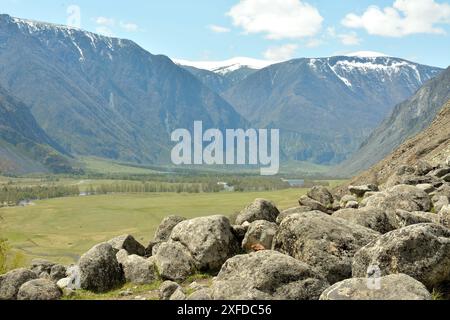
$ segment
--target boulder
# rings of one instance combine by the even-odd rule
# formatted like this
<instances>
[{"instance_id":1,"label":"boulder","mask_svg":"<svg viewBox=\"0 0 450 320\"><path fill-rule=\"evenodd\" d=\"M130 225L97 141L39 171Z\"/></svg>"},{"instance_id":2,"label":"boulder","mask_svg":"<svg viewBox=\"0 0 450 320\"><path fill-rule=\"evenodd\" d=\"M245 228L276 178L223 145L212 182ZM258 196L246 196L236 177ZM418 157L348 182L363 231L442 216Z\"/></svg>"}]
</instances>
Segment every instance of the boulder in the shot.
<instances>
[{"instance_id":1,"label":"boulder","mask_svg":"<svg viewBox=\"0 0 450 320\"><path fill-rule=\"evenodd\" d=\"M319 300L431 300L432 298L431 294L423 284L409 276L404 274L393 274L378 279L362 278L354 278L345 280L335 284L324 291Z\"/></svg>"},{"instance_id":2,"label":"boulder","mask_svg":"<svg viewBox=\"0 0 450 320\"><path fill-rule=\"evenodd\" d=\"M441 178L450 173L450 167L443 167L445 168L440 168L430 172L429 175L439 178Z\"/></svg>"},{"instance_id":3,"label":"boulder","mask_svg":"<svg viewBox=\"0 0 450 320\"><path fill-rule=\"evenodd\" d=\"M447 206L442 207L438 214L439 222L443 225L448 228L450 228L450 205L445 205Z\"/></svg>"},{"instance_id":4,"label":"boulder","mask_svg":"<svg viewBox=\"0 0 450 320\"><path fill-rule=\"evenodd\" d=\"M429 184L419 184L417 185L416 186L416 187L424 191L429 194L435 191L436 189L433 185Z\"/></svg>"},{"instance_id":5,"label":"boulder","mask_svg":"<svg viewBox=\"0 0 450 320\"><path fill-rule=\"evenodd\" d=\"M440 225L434 224L418 224L395 230L382 236L377 240L372 242L361 249L356 253L353 263L353 277L365 277L369 267L376 266L380 271L382 276L399 273L403 273L408 275L423 283L430 290L441 285L450 280L450 230Z\"/></svg>"},{"instance_id":6,"label":"boulder","mask_svg":"<svg viewBox=\"0 0 450 320\"><path fill-rule=\"evenodd\" d=\"M195 262L187 248L178 242L172 241L161 243L155 255L155 262L159 275L164 279L176 281L183 281L189 276L195 273Z\"/></svg>"},{"instance_id":7,"label":"boulder","mask_svg":"<svg viewBox=\"0 0 450 320\"><path fill-rule=\"evenodd\" d=\"M415 174L420 175L425 175L432 171L434 168L432 165L425 161L421 160L418 160L416 164L414 168L415 168Z\"/></svg>"},{"instance_id":8,"label":"boulder","mask_svg":"<svg viewBox=\"0 0 450 320\"><path fill-rule=\"evenodd\" d=\"M171 234L171 239L184 245L189 251L195 262L196 268L201 271L210 271L219 270L226 260L240 251L240 246L236 238L233 233L229 220L224 216L211 216L209 217L203 217L184 221L178 224L173 230ZM277 219L274 216L274 221Z\"/></svg>"},{"instance_id":9,"label":"boulder","mask_svg":"<svg viewBox=\"0 0 450 320\"><path fill-rule=\"evenodd\" d=\"M249 228L242 243L242 247L244 251L249 252L253 252L256 244L257 245L261 246L267 250L271 250L272 246L272 242L278 228L278 225L264 220L259 220L261 221L256 221L250 224Z\"/></svg>"},{"instance_id":10,"label":"boulder","mask_svg":"<svg viewBox=\"0 0 450 320\"><path fill-rule=\"evenodd\" d=\"M137 255L130 255L121 263L122 265L126 281L135 284L150 284L158 279L158 274L157 269L155 263L155 257L147 258L147 259Z\"/></svg>"},{"instance_id":11,"label":"boulder","mask_svg":"<svg viewBox=\"0 0 450 320\"><path fill-rule=\"evenodd\" d=\"M265 220L271 222L275 222L280 212L274 204L270 201L263 199L256 199L255 201L240 212L236 219L235 225L242 225L245 221L250 223L259 220Z\"/></svg>"},{"instance_id":12,"label":"boulder","mask_svg":"<svg viewBox=\"0 0 450 320\"><path fill-rule=\"evenodd\" d=\"M278 225L287 217L291 215L299 213L312 211L313 210L309 207L305 206L299 206L293 208L287 209L281 212L277 218L276 222Z\"/></svg>"},{"instance_id":13,"label":"boulder","mask_svg":"<svg viewBox=\"0 0 450 320\"><path fill-rule=\"evenodd\" d=\"M378 186L377 186L373 184L367 184L369 185L353 186L349 186L348 189L350 193L358 197L362 197L368 192L375 192L379 191Z\"/></svg>"},{"instance_id":14,"label":"boulder","mask_svg":"<svg viewBox=\"0 0 450 320\"><path fill-rule=\"evenodd\" d=\"M274 239L273 249L289 255L307 264L316 269L332 284L339 281L351 277L351 265L354 254L362 247L380 236L378 232L350 222L343 219L333 217L318 211L304 213L293 215L283 220Z\"/></svg>"},{"instance_id":15,"label":"boulder","mask_svg":"<svg viewBox=\"0 0 450 320\"><path fill-rule=\"evenodd\" d=\"M435 214L426 212L410 212L403 210L396 210L395 217L395 229L398 229L412 225L424 223L440 223L439 216Z\"/></svg>"},{"instance_id":16,"label":"boulder","mask_svg":"<svg viewBox=\"0 0 450 320\"><path fill-rule=\"evenodd\" d=\"M17 295L17 300L58 300L62 297L62 292L60 288L52 281L47 279L38 279L27 282L21 286Z\"/></svg>"},{"instance_id":17,"label":"boulder","mask_svg":"<svg viewBox=\"0 0 450 320\"><path fill-rule=\"evenodd\" d=\"M331 209L334 201L334 198L330 191L325 187L321 186L315 186L309 190L307 194L308 197L320 203L325 207Z\"/></svg>"},{"instance_id":18,"label":"boulder","mask_svg":"<svg viewBox=\"0 0 450 320\"><path fill-rule=\"evenodd\" d=\"M386 191L371 197L365 199L365 206L377 208L394 213L396 209L400 209L411 212L418 211L431 211L431 198L426 192L414 186L406 185L398 185L386 190Z\"/></svg>"},{"instance_id":19,"label":"boulder","mask_svg":"<svg viewBox=\"0 0 450 320\"><path fill-rule=\"evenodd\" d=\"M56 284L61 290L63 290L67 288L69 288L70 285L72 280L70 277L65 277L67 278L63 278L57 281Z\"/></svg>"},{"instance_id":20,"label":"boulder","mask_svg":"<svg viewBox=\"0 0 450 320\"><path fill-rule=\"evenodd\" d=\"M358 209L359 207L359 203L356 201L350 201L346 204L345 208L350 209Z\"/></svg>"},{"instance_id":21,"label":"boulder","mask_svg":"<svg viewBox=\"0 0 450 320\"><path fill-rule=\"evenodd\" d=\"M27 269L21 268L22 269L17 269L9 272L0 276L0 300L16 300L18 291L23 284L29 281L37 278L36 273L32 271Z\"/></svg>"},{"instance_id":22,"label":"boulder","mask_svg":"<svg viewBox=\"0 0 450 320\"><path fill-rule=\"evenodd\" d=\"M326 213L330 212L328 211L330 210L321 203L311 198L306 195L304 195L299 199L299 203L301 207L302 206L308 207L315 211L320 211Z\"/></svg>"},{"instance_id":23,"label":"boulder","mask_svg":"<svg viewBox=\"0 0 450 320\"><path fill-rule=\"evenodd\" d=\"M357 209L343 209L336 212L331 216L336 218L340 218L348 221L371 229L383 234L391 231L395 229L392 222L390 217L384 210L376 208L368 207Z\"/></svg>"},{"instance_id":24,"label":"boulder","mask_svg":"<svg viewBox=\"0 0 450 320\"><path fill-rule=\"evenodd\" d=\"M80 272L80 282L81 288L87 290L95 292L105 292L113 289L125 283L125 280L122 268L118 262L116 256L116 250L108 243L102 243L95 246L81 257L78 264Z\"/></svg>"},{"instance_id":25,"label":"boulder","mask_svg":"<svg viewBox=\"0 0 450 320\"><path fill-rule=\"evenodd\" d=\"M36 273L37 276L44 272L50 274L51 270L51 269L55 264L55 263L42 259L34 259L31 261L31 265L30 267L32 271Z\"/></svg>"},{"instance_id":26,"label":"boulder","mask_svg":"<svg viewBox=\"0 0 450 320\"><path fill-rule=\"evenodd\" d=\"M242 242L244 239L249 227L249 223L248 225L244 224L245 225L236 225L232 226L232 231L238 242Z\"/></svg>"},{"instance_id":27,"label":"boulder","mask_svg":"<svg viewBox=\"0 0 450 320\"><path fill-rule=\"evenodd\" d=\"M446 182L450 182L450 173L448 174L443 177L442 176L442 180Z\"/></svg>"},{"instance_id":28,"label":"boulder","mask_svg":"<svg viewBox=\"0 0 450 320\"><path fill-rule=\"evenodd\" d=\"M353 201L358 203L358 200L356 196L352 195L344 195L341 199L339 204L341 208L345 208L348 202L353 202Z\"/></svg>"},{"instance_id":29,"label":"boulder","mask_svg":"<svg viewBox=\"0 0 450 320\"><path fill-rule=\"evenodd\" d=\"M186 295L182 288L180 287L173 293L169 300L174 301L182 301L187 299Z\"/></svg>"},{"instance_id":30,"label":"boulder","mask_svg":"<svg viewBox=\"0 0 450 320\"><path fill-rule=\"evenodd\" d=\"M413 174L417 171L416 170L414 167L406 165L401 165L397 168L396 173L396 175L400 176L409 174Z\"/></svg>"},{"instance_id":31,"label":"boulder","mask_svg":"<svg viewBox=\"0 0 450 320\"><path fill-rule=\"evenodd\" d=\"M50 278L55 282L59 281L61 279L66 277L67 276L66 271L66 267L62 265L54 265L51 269L50 274Z\"/></svg>"},{"instance_id":32,"label":"boulder","mask_svg":"<svg viewBox=\"0 0 450 320\"><path fill-rule=\"evenodd\" d=\"M123 249L127 251L129 253L127 254L132 254L142 256L144 256L146 252L145 251L145 247L136 240L133 236L129 235L123 235L112 239L107 242L117 251L117 252Z\"/></svg>"},{"instance_id":33,"label":"boulder","mask_svg":"<svg viewBox=\"0 0 450 320\"><path fill-rule=\"evenodd\" d=\"M159 294L160 300L169 300L170 298L174 293L176 291L179 289L181 289L181 286L175 282L171 281L167 281L163 282L159 290Z\"/></svg>"},{"instance_id":34,"label":"boulder","mask_svg":"<svg viewBox=\"0 0 450 320\"><path fill-rule=\"evenodd\" d=\"M439 212L443 207L449 205L450 203L450 201L448 197L446 196L440 195L442 196L436 195L432 197L432 199L434 210L435 208L435 212Z\"/></svg>"},{"instance_id":35,"label":"boulder","mask_svg":"<svg viewBox=\"0 0 450 320\"><path fill-rule=\"evenodd\" d=\"M187 300L194 301L206 301L213 300L212 297L211 290L208 288L203 288L199 290L192 293L187 299Z\"/></svg>"},{"instance_id":36,"label":"boulder","mask_svg":"<svg viewBox=\"0 0 450 320\"><path fill-rule=\"evenodd\" d=\"M186 220L187 219L179 216L172 215L165 218L163 220L155 233L154 238L154 242L165 242L169 240L172 232L173 228L181 222Z\"/></svg>"},{"instance_id":37,"label":"boulder","mask_svg":"<svg viewBox=\"0 0 450 320\"><path fill-rule=\"evenodd\" d=\"M213 299L219 300L317 300L322 292L328 285L326 281L308 265L288 256L275 251L260 251L251 254L235 256L227 261L214 281L211 287L211 294Z\"/></svg>"}]
</instances>

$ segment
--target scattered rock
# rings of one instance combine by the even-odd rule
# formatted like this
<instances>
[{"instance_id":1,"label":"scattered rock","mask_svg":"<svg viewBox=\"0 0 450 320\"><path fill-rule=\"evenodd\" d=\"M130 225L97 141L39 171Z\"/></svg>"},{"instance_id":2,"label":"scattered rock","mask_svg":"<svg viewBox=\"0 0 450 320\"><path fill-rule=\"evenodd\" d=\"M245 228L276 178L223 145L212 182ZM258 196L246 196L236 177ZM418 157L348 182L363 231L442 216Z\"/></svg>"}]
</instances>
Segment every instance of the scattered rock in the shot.
<instances>
[{"instance_id":1,"label":"scattered rock","mask_svg":"<svg viewBox=\"0 0 450 320\"><path fill-rule=\"evenodd\" d=\"M178 224L173 230L171 235L171 239L184 245L189 251L195 262L196 268L201 271L210 271L219 270L224 262L230 257L236 254L240 251L240 246L236 238L233 233L229 220L224 216L211 216L209 217L203 217L184 221ZM275 216L273 220L277 220Z\"/></svg>"},{"instance_id":2,"label":"scattered rock","mask_svg":"<svg viewBox=\"0 0 450 320\"><path fill-rule=\"evenodd\" d=\"M44 272L50 274L51 270L51 269L55 264L55 263L42 259L33 259L31 262L31 270L36 273L37 276Z\"/></svg>"},{"instance_id":3,"label":"scattered rock","mask_svg":"<svg viewBox=\"0 0 450 320\"><path fill-rule=\"evenodd\" d=\"M310 198L320 203L325 207L331 209L334 201L334 198L330 191L325 187L321 186L315 186L309 190L307 194L309 198Z\"/></svg>"},{"instance_id":4,"label":"scattered rock","mask_svg":"<svg viewBox=\"0 0 450 320\"><path fill-rule=\"evenodd\" d=\"M0 300L16 300L18 291L23 284L29 281L37 278L36 273L30 270L22 268L23 269L17 269L9 272L0 276Z\"/></svg>"},{"instance_id":5,"label":"scattered rock","mask_svg":"<svg viewBox=\"0 0 450 320\"><path fill-rule=\"evenodd\" d=\"M357 252L354 258L353 265L353 277L365 277L369 267L376 266L381 272L381 276L399 273L403 273L408 275L423 283L430 290L442 284L450 279L450 230L442 226L435 224L418 224L395 230L382 236L377 240L370 243Z\"/></svg>"},{"instance_id":6,"label":"scattered rock","mask_svg":"<svg viewBox=\"0 0 450 320\"><path fill-rule=\"evenodd\" d=\"M242 243L242 248L247 252L251 252L254 250L251 248L256 246L254 245L260 245L266 249L270 250L272 247L272 242L278 228L278 225L264 220L259 220L261 221L256 221L251 224L248 230Z\"/></svg>"},{"instance_id":7,"label":"scattered rock","mask_svg":"<svg viewBox=\"0 0 450 320\"><path fill-rule=\"evenodd\" d=\"M69 277L65 277L67 278L63 278L57 281L56 284L60 289L64 289L69 288L70 283L71 285L72 279Z\"/></svg>"},{"instance_id":8,"label":"scattered rock","mask_svg":"<svg viewBox=\"0 0 450 320\"><path fill-rule=\"evenodd\" d=\"M396 173L399 177L400 176L408 174L414 174L416 172L415 168L412 167L407 165L400 165L397 170Z\"/></svg>"},{"instance_id":9,"label":"scattered rock","mask_svg":"<svg viewBox=\"0 0 450 320\"><path fill-rule=\"evenodd\" d=\"M333 217L343 219L348 221L365 227L374 230L383 234L391 231L395 229L388 214L384 210L376 208L368 207L357 209L343 209L338 211L333 214Z\"/></svg>"},{"instance_id":10,"label":"scattered rock","mask_svg":"<svg viewBox=\"0 0 450 320\"><path fill-rule=\"evenodd\" d=\"M429 184L419 184L417 185L416 186L416 187L424 191L429 194L435 191L436 189L433 185Z\"/></svg>"},{"instance_id":11,"label":"scattered rock","mask_svg":"<svg viewBox=\"0 0 450 320\"><path fill-rule=\"evenodd\" d=\"M240 212L236 219L235 225L242 225L245 221L250 223L259 220L265 220L271 222L275 222L280 212L276 207L273 202L263 199L256 199L255 201Z\"/></svg>"},{"instance_id":12,"label":"scattered rock","mask_svg":"<svg viewBox=\"0 0 450 320\"><path fill-rule=\"evenodd\" d=\"M189 296L187 300L194 301L207 301L212 300L211 290L208 288L203 288L199 290L194 292Z\"/></svg>"},{"instance_id":13,"label":"scattered rock","mask_svg":"<svg viewBox=\"0 0 450 320\"><path fill-rule=\"evenodd\" d=\"M154 242L165 242L169 240L171 234L174 227L180 223L186 220L187 219L179 216L177 216L173 215L168 217L164 218L160 225L159 225L154 237Z\"/></svg>"},{"instance_id":14,"label":"scattered rock","mask_svg":"<svg viewBox=\"0 0 450 320\"><path fill-rule=\"evenodd\" d=\"M418 175L425 175L432 171L435 168L427 162L422 160L420 160L416 163L415 168L415 173Z\"/></svg>"},{"instance_id":15,"label":"scattered rock","mask_svg":"<svg viewBox=\"0 0 450 320\"><path fill-rule=\"evenodd\" d=\"M396 220L395 225L397 229L403 228L412 225L424 223L434 223L439 224L440 220L438 215L432 213L424 212L416 211L418 212L410 212L403 210L396 210L395 216Z\"/></svg>"},{"instance_id":16,"label":"scattered rock","mask_svg":"<svg viewBox=\"0 0 450 320\"><path fill-rule=\"evenodd\" d=\"M358 202L358 200L356 196L352 195L344 195L341 199L339 204L341 208L345 208L347 204L347 203L355 201L356 202Z\"/></svg>"},{"instance_id":17,"label":"scattered rock","mask_svg":"<svg viewBox=\"0 0 450 320\"><path fill-rule=\"evenodd\" d=\"M182 281L195 272L195 262L188 249L179 242L169 241L161 244L155 256L155 262L159 275L164 279L177 281Z\"/></svg>"},{"instance_id":18,"label":"scattered rock","mask_svg":"<svg viewBox=\"0 0 450 320\"><path fill-rule=\"evenodd\" d=\"M17 295L17 300L58 300L62 297L62 292L60 288L56 284L50 280L46 279L38 279L27 282L21 286Z\"/></svg>"},{"instance_id":19,"label":"scattered rock","mask_svg":"<svg viewBox=\"0 0 450 320\"><path fill-rule=\"evenodd\" d=\"M187 299L186 295L181 287L174 292L170 298L171 301L182 301Z\"/></svg>"},{"instance_id":20,"label":"scattered rock","mask_svg":"<svg viewBox=\"0 0 450 320\"><path fill-rule=\"evenodd\" d=\"M149 284L153 282L158 279L158 275L154 257L146 259L137 255L130 255L122 264L125 277L126 281L131 283L138 284Z\"/></svg>"},{"instance_id":21,"label":"scattered rock","mask_svg":"<svg viewBox=\"0 0 450 320\"><path fill-rule=\"evenodd\" d=\"M308 265L288 256L275 251L262 251L254 253L235 256L227 261L214 281L211 290L212 297L216 300L268 300L272 299L281 300L316 300L328 285L326 281L318 274L311 269Z\"/></svg>"},{"instance_id":22,"label":"scattered rock","mask_svg":"<svg viewBox=\"0 0 450 320\"><path fill-rule=\"evenodd\" d=\"M432 198L433 206L436 212L438 212L445 206L446 206L450 204L450 201L448 197L446 196L439 196L437 195Z\"/></svg>"},{"instance_id":23,"label":"scattered rock","mask_svg":"<svg viewBox=\"0 0 450 320\"><path fill-rule=\"evenodd\" d=\"M145 251L145 247L136 240L133 236L129 235L123 235L118 237L117 237L110 240L108 242L117 252L123 249L127 251L130 254L132 254L140 256L144 256L146 252Z\"/></svg>"},{"instance_id":24,"label":"scattered rock","mask_svg":"<svg viewBox=\"0 0 450 320\"><path fill-rule=\"evenodd\" d=\"M280 251L308 264L318 270L325 276L329 283L334 283L345 279L351 277L351 266L353 255L362 247L375 239L380 235L378 232L350 222L346 220L333 217L318 211L304 213L293 215L285 219L280 226L277 234L274 239L274 250Z\"/></svg>"},{"instance_id":25,"label":"scattered rock","mask_svg":"<svg viewBox=\"0 0 450 320\"><path fill-rule=\"evenodd\" d=\"M119 292L119 296L125 297L127 296L131 296L133 293L133 291L129 289L122 291Z\"/></svg>"},{"instance_id":26,"label":"scattered rock","mask_svg":"<svg viewBox=\"0 0 450 320\"><path fill-rule=\"evenodd\" d=\"M423 284L409 276L404 274L393 274L378 279L362 278L358 278L348 279L335 284L326 290L320 297L321 300L431 300L432 296L431 295Z\"/></svg>"},{"instance_id":27,"label":"scattered rock","mask_svg":"<svg viewBox=\"0 0 450 320\"><path fill-rule=\"evenodd\" d=\"M303 195L299 200L300 207L301 206L305 206L310 208L314 211L320 211L326 213L330 212L329 211L324 205L317 201L313 199L312 199L306 195Z\"/></svg>"},{"instance_id":28,"label":"scattered rock","mask_svg":"<svg viewBox=\"0 0 450 320\"><path fill-rule=\"evenodd\" d=\"M50 274L50 278L55 282L59 281L59 280L64 278L67 276L66 273L66 267L62 265L54 265L51 269Z\"/></svg>"},{"instance_id":29,"label":"scattered rock","mask_svg":"<svg viewBox=\"0 0 450 320\"><path fill-rule=\"evenodd\" d=\"M287 217L294 214L305 212L313 211L312 208L305 206L300 206L292 208L282 211L277 218L276 222L278 225Z\"/></svg>"},{"instance_id":30,"label":"scattered rock","mask_svg":"<svg viewBox=\"0 0 450 320\"><path fill-rule=\"evenodd\" d=\"M443 168L437 169L429 173L429 175L431 175L437 177L437 178L441 178L445 176L450 173L450 167L447 167Z\"/></svg>"},{"instance_id":31,"label":"scattered rock","mask_svg":"<svg viewBox=\"0 0 450 320\"><path fill-rule=\"evenodd\" d=\"M169 300L170 298L174 293L176 291L179 289L181 289L181 286L175 282L170 281L167 281L163 282L159 290L159 294L160 300Z\"/></svg>"},{"instance_id":32,"label":"scattered rock","mask_svg":"<svg viewBox=\"0 0 450 320\"><path fill-rule=\"evenodd\" d=\"M373 184L367 184L369 185L353 186L349 186L348 188L350 193L351 193L357 196L358 197L362 197L368 192L375 192L379 191L378 186L377 186Z\"/></svg>"},{"instance_id":33,"label":"scattered rock","mask_svg":"<svg viewBox=\"0 0 450 320\"><path fill-rule=\"evenodd\" d=\"M447 206L442 207L438 214L439 220L441 224L448 228L450 228L450 205L445 205Z\"/></svg>"},{"instance_id":34,"label":"scattered rock","mask_svg":"<svg viewBox=\"0 0 450 320\"><path fill-rule=\"evenodd\" d=\"M125 280L122 269L117 260L116 255L116 250L108 243L102 243L95 246L82 256L79 261L81 288L95 292L105 292L124 284Z\"/></svg>"}]
</instances>

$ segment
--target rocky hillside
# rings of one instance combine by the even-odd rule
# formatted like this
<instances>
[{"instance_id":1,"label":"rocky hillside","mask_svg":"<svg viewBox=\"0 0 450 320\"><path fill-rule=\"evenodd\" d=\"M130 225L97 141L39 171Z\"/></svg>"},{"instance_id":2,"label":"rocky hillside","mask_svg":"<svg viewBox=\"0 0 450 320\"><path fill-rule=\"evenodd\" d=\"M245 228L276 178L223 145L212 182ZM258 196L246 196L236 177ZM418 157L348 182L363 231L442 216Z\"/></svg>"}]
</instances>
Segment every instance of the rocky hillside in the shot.
<instances>
[{"instance_id":1,"label":"rocky hillside","mask_svg":"<svg viewBox=\"0 0 450 320\"><path fill-rule=\"evenodd\" d=\"M107 298L116 299L211 300L423 300L450 298L450 157L443 163L435 164L420 162L413 167L405 165L388 186L369 185L351 186L345 195L339 197L324 187L315 187L298 200L300 206L280 212L272 202L258 198L239 213L234 222L223 216L211 216L188 220L175 216L167 217L160 225L151 243L146 248L130 235L124 235L95 246L82 256L76 264L68 267L36 259L29 268L14 270L0 277L0 299L43 300L67 299L109 293ZM118 289L149 285L155 290L133 297L133 290ZM199 273L210 275L207 281L194 281Z\"/></svg>"},{"instance_id":2,"label":"rocky hillside","mask_svg":"<svg viewBox=\"0 0 450 320\"><path fill-rule=\"evenodd\" d=\"M33 172L44 172L65 173L73 171L68 157L61 148L51 139L47 135L39 126L32 115L28 107L13 97L4 89L0 86L0 172L5 173L23 174Z\"/></svg>"},{"instance_id":3,"label":"rocky hillside","mask_svg":"<svg viewBox=\"0 0 450 320\"><path fill-rule=\"evenodd\" d=\"M426 83L416 94L406 101L398 105L394 110L363 144L360 149L347 161L340 165L334 172L346 176L350 176L367 169L381 160L409 138L419 133L429 126L441 109L444 104L450 99L450 67L442 74ZM440 122L445 122L444 118L448 116L446 112L439 114L437 122L428 130L428 134L433 131L435 136L439 136L443 139L447 138L448 130L445 126L437 124ZM418 139L416 148L421 148L425 139ZM379 165L375 167L379 169Z\"/></svg>"},{"instance_id":4,"label":"rocky hillside","mask_svg":"<svg viewBox=\"0 0 450 320\"><path fill-rule=\"evenodd\" d=\"M47 134L68 152L74 155L89 155L138 163L163 162L169 160L171 146L170 135L175 128L192 128L194 120L202 120L205 127L222 128L245 127L246 122L223 98L205 86L190 73L176 65L168 57L150 54L132 41L106 37L72 28L0 15L0 84L30 107L34 117Z\"/></svg>"}]
</instances>

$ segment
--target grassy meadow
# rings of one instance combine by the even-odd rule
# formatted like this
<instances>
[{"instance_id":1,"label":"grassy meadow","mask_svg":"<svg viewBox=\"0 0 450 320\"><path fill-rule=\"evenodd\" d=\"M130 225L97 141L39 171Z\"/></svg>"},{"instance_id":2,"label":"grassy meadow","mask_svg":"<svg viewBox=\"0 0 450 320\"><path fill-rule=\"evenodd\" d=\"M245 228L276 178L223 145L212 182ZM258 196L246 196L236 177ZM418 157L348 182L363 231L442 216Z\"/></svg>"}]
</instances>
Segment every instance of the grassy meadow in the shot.
<instances>
[{"instance_id":1,"label":"grassy meadow","mask_svg":"<svg viewBox=\"0 0 450 320\"><path fill-rule=\"evenodd\" d=\"M7 238L12 247L25 255L29 259L37 257L63 263L74 263L80 255L95 244L122 234L132 234L145 245L150 241L161 220L168 215L176 214L188 218L219 214L228 216L240 210L257 198L266 198L274 201L280 209L296 206L299 197L307 189L287 189L276 191L253 192L184 194L172 193L123 194L113 194L82 197L73 197L36 201L32 206L4 208L0 209L0 214L2 218L0 230L0 238Z\"/></svg>"}]
</instances>

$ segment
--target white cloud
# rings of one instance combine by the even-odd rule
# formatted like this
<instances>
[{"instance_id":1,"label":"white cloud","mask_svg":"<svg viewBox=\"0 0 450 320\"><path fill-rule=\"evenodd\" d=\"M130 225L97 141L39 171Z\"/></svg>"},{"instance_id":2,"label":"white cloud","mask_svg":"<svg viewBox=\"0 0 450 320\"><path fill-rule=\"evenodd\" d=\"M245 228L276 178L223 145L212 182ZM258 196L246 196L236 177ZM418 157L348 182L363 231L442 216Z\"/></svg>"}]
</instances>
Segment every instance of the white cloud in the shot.
<instances>
[{"instance_id":1,"label":"white cloud","mask_svg":"<svg viewBox=\"0 0 450 320\"><path fill-rule=\"evenodd\" d=\"M361 40L355 32L350 32L352 33L342 34L341 34L338 36L342 43L343 44L348 46L357 45L361 43Z\"/></svg>"},{"instance_id":2,"label":"white cloud","mask_svg":"<svg viewBox=\"0 0 450 320\"><path fill-rule=\"evenodd\" d=\"M114 35L113 31L109 28L105 26L99 26L97 27L96 28L96 33L109 37L113 37Z\"/></svg>"},{"instance_id":3,"label":"white cloud","mask_svg":"<svg viewBox=\"0 0 450 320\"><path fill-rule=\"evenodd\" d=\"M276 47L272 47L268 49L264 52L264 57L269 60L276 61L285 61L291 59L294 55L298 47L298 45L294 44L287 44L282 46Z\"/></svg>"},{"instance_id":4,"label":"white cloud","mask_svg":"<svg viewBox=\"0 0 450 320\"><path fill-rule=\"evenodd\" d=\"M238 4L231 8L227 15L231 17L235 26L243 28L245 33L264 33L268 39L295 39L312 36L316 35L321 29L323 18L315 7L301 0L241 0Z\"/></svg>"},{"instance_id":5,"label":"white cloud","mask_svg":"<svg viewBox=\"0 0 450 320\"><path fill-rule=\"evenodd\" d=\"M342 21L343 25L350 28L364 28L369 34L392 37L400 37L409 35L422 33L429 34L445 34L445 30L438 26L440 24L450 24L450 4L446 3L438 3L433 0L396 0L391 7L387 7L382 9L376 6L371 6L360 16L353 13L348 14Z\"/></svg>"},{"instance_id":6,"label":"white cloud","mask_svg":"<svg viewBox=\"0 0 450 320\"><path fill-rule=\"evenodd\" d=\"M306 47L309 48L314 48L319 46L323 44L325 42L321 39L312 39L310 40L306 43Z\"/></svg>"},{"instance_id":7,"label":"white cloud","mask_svg":"<svg viewBox=\"0 0 450 320\"><path fill-rule=\"evenodd\" d=\"M231 31L229 28L224 27L216 25L210 25L209 24L208 29L216 33L227 33Z\"/></svg>"},{"instance_id":8,"label":"white cloud","mask_svg":"<svg viewBox=\"0 0 450 320\"><path fill-rule=\"evenodd\" d=\"M95 22L97 25L111 27L115 25L115 21L114 19L101 16L95 19Z\"/></svg>"},{"instance_id":9,"label":"white cloud","mask_svg":"<svg viewBox=\"0 0 450 320\"><path fill-rule=\"evenodd\" d=\"M134 32L139 31L140 28L139 27L137 24L129 22L120 22L120 27L126 31L129 32Z\"/></svg>"}]
</instances>

